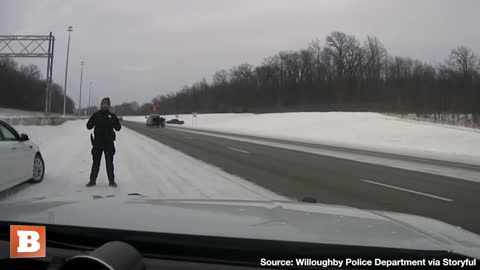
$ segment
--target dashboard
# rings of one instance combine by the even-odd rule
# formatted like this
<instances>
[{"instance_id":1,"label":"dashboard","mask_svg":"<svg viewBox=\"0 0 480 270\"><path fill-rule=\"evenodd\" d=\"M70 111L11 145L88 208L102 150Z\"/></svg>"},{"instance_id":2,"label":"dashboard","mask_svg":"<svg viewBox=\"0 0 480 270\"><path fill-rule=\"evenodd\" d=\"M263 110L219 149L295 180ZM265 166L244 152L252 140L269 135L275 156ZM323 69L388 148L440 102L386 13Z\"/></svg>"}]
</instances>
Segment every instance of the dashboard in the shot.
<instances>
[{"instance_id":1,"label":"dashboard","mask_svg":"<svg viewBox=\"0 0 480 270\"><path fill-rule=\"evenodd\" d=\"M136 249L129 245L121 242L110 242L92 251L78 249L54 248L49 247L47 257L43 258L23 258L21 259L9 258L9 241L0 241L0 269L5 270L21 269L42 270L75 270L79 269L104 270L132 270L153 269L172 270L195 269L204 270L215 269L219 270L250 269L262 269L259 267L252 267L237 265L231 265L223 263L209 263L175 259L167 259L147 257L143 257Z\"/></svg>"}]
</instances>

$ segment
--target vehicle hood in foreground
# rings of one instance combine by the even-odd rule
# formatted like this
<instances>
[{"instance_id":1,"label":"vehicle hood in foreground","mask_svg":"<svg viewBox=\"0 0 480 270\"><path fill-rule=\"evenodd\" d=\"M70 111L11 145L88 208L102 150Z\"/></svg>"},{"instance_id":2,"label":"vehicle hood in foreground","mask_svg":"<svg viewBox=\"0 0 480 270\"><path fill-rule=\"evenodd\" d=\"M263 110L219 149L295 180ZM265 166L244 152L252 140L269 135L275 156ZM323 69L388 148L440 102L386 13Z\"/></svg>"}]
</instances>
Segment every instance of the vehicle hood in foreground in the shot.
<instances>
[{"instance_id":1,"label":"vehicle hood in foreground","mask_svg":"<svg viewBox=\"0 0 480 270\"><path fill-rule=\"evenodd\" d=\"M66 200L62 201L46 201L42 199L26 202L7 203L0 204L0 220L91 227L169 233L291 241L345 245L352 245L437 251L450 251L462 255L480 258L480 236L451 225L429 218L390 212L362 210L348 207L290 202L185 200L175 200L155 199L138 196L121 197L98 197L86 201L74 202Z\"/></svg>"}]
</instances>

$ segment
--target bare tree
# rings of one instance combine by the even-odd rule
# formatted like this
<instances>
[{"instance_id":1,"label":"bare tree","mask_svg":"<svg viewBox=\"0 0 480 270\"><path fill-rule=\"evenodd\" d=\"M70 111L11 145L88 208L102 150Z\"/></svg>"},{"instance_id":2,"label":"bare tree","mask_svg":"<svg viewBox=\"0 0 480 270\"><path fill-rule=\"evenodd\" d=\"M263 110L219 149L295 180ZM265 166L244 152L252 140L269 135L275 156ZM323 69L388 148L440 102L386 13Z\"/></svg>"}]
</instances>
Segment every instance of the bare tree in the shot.
<instances>
[{"instance_id":1,"label":"bare tree","mask_svg":"<svg viewBox=\"0 0 480 270\"><path fill-rule=\"evenodd\" d=\"M326 42L329 49L326 51L331 57L335 66L337 76L337 80L342 81L346 79L351 81L358 78L365 58L365 53L358 40L353 36L340 32L333 32L326 38Z\"/></svg>"},{"instance_id":2,"label":"bare tree","mask_svg":"<svg viewBox=\"0 0 480 270\"><path fill-rule=\"evenodd\" d=\"M360 79L361 74L364 63L365 57L365 53L363 49L360 45L360 42L353 36L348 36L347 48L346 55L346 71L347 79L351 82Z\"/></svg>"},{"instance_id":3,"label":"bare tree","mask_svg":"<svg viewBox=\"0 0 480 270\"><path fill-rule=\"evenodd\" d=\"M251 64L245 63L238 66L235 66L231 68L230 73L230 77L232 82L235 83L247 83L252 82L253 77L254 75L253 71L254 67Z\"/></svg>"},{"instance_id":4,"label":"bare tree","mask_svg":"<svg viewBox=\"0 0 480 270\"><path fill-rule=\"evenodd\" d=\"M21 67L20 72L24 74L26 77L31 79L38 80L41 78L41 72L39 68L35 65L31 64L33 65L23 66Z\"/></svg>"},{"instance_id":5,"label":"bare tree","mask_svg":"<svg viewBox=\"0 0 480 270\"><path fill-rule=\"evenodd\" d=\"M332 58L334 66L336 73L336 78L339 82L345 78L345 65L347 52L348 48L349 38L345 33L339 32L334 32L326 37L326 45L329 48L324 52Z\"/></svg>"},{"instance_id":6,"label":"bare tree","mask_svg":"<svg viewBox=\"0 0 480 270\"><path fill-rule=\"evenodd\" d=\"M368 36L364 46L365 55L366 59L366 65L365 76L368 81L380 81L382 74L382 70L385 64L385 60L387 56L387 51L381 42L375 37Z\"/></svg>"},{"instance_id":7,"label":"bare tree","mask_svg":"<svg viewBox=\"0 0 480 270\"><path fill-rule=\"evenodd\" d=\"M311 53L313 59L314 69L315 72L312 71L314 80L318 82L323 80L326 76L326 67L322 59L324 54L321 43L320 39L315 39L309 44L308 49Z\"/></svg>"},{"instance_id":8,"label":"bare tree","mask_svg":"<svg viewBox=\"0 0 480 270\"><path fill-rule=\"evenodd\" d=\"M229 79L228 72L224 69L221 70L216 72L213 76L213 85L218 86L223 86L227 84Z\"/></svg>"},{"instance_id":9,"label":"bare tree","mask_svg":"<svg viewBox=\"0 0 480 270\"><path fill-rule=\"evenodd\" d=\"M8 70L15 71L17 70L18 65L13 59L6 57L0 57L0 71L2 71L3 72Z\"/></svg>"},{"instance_id":10,"label":"bare tree","mask_svg":"<svg viewBox=\"0 0 480 270\"><path fill-rule=\"evenodd\" d=\"M300 72L300 81L304 82L305 83L312 84L313 82L313 75L315 66L314 63L314 56L311 50L305 49L304 49L300 51L300 55L299 59L301 63Z\"/></svg>"},{"instance_id":11,"label":"bare tree","mask_svg":"<svg viewBox=\"0 0 480 270\"><path fill-rule=\"evenodd\" d=\"M451 51L447 61L447 66L452 70L460 75L465 79L471 80L474 74L478 73L480 69L479 58L471 49L465 46L459 46Z\"/></svg>"}]
</instances>

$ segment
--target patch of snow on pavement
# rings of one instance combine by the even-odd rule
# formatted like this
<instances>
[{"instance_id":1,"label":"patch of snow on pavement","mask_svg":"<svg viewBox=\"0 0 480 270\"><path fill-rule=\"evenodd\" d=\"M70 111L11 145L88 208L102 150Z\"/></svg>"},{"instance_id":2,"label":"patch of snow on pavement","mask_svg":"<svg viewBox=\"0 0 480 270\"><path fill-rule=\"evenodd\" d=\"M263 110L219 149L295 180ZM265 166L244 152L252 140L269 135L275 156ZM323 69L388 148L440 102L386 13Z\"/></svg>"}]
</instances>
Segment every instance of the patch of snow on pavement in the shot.
<instances>
[{"instance_id":1,"label":"patch of snow on pavement","mask_svg":"<svg viewBox=\"0 0 480 270\"><path fill-rule=\"evenodd\" d=\"M86 120L67 121L59 126L15 126L18 131L29 135L33 141L40 146L46 165L45 179L42 183L28 186L24 189L6 198L6 200L18 200L41 197L54 198L67 198L71 200L80 200L94 196L123 195L130 193L138 193L156 198L175 199L221 199L244 200L286 200L286 198L269 191L243 179L225 172L220 169L193 158L124 127L117 133L116 150L114 161L117 188L109 188L103 156L97 186L89 188L84 187L89 179L91 163L91 145L89 137L90 132L85 129Z\"/></svg>"}]
</instances>

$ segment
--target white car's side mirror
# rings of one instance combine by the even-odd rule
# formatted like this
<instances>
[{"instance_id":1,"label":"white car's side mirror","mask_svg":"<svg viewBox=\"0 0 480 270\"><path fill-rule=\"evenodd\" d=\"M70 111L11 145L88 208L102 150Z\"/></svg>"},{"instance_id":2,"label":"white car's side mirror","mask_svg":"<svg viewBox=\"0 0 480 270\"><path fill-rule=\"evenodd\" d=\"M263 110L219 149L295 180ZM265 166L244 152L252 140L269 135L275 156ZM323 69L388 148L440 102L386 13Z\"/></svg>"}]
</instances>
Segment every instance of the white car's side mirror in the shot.
<instances>
[{"instance_id":1,"label":"white car's side mirror","mask_svg":"<svg viewBox=\"0 0 480 270\"><path fill-rule=\"evenodd\" d=\"M20 135L20 140L23 141L28 141L29 140L29 136L23 133Z\"/></svg>"}]
</instances>

